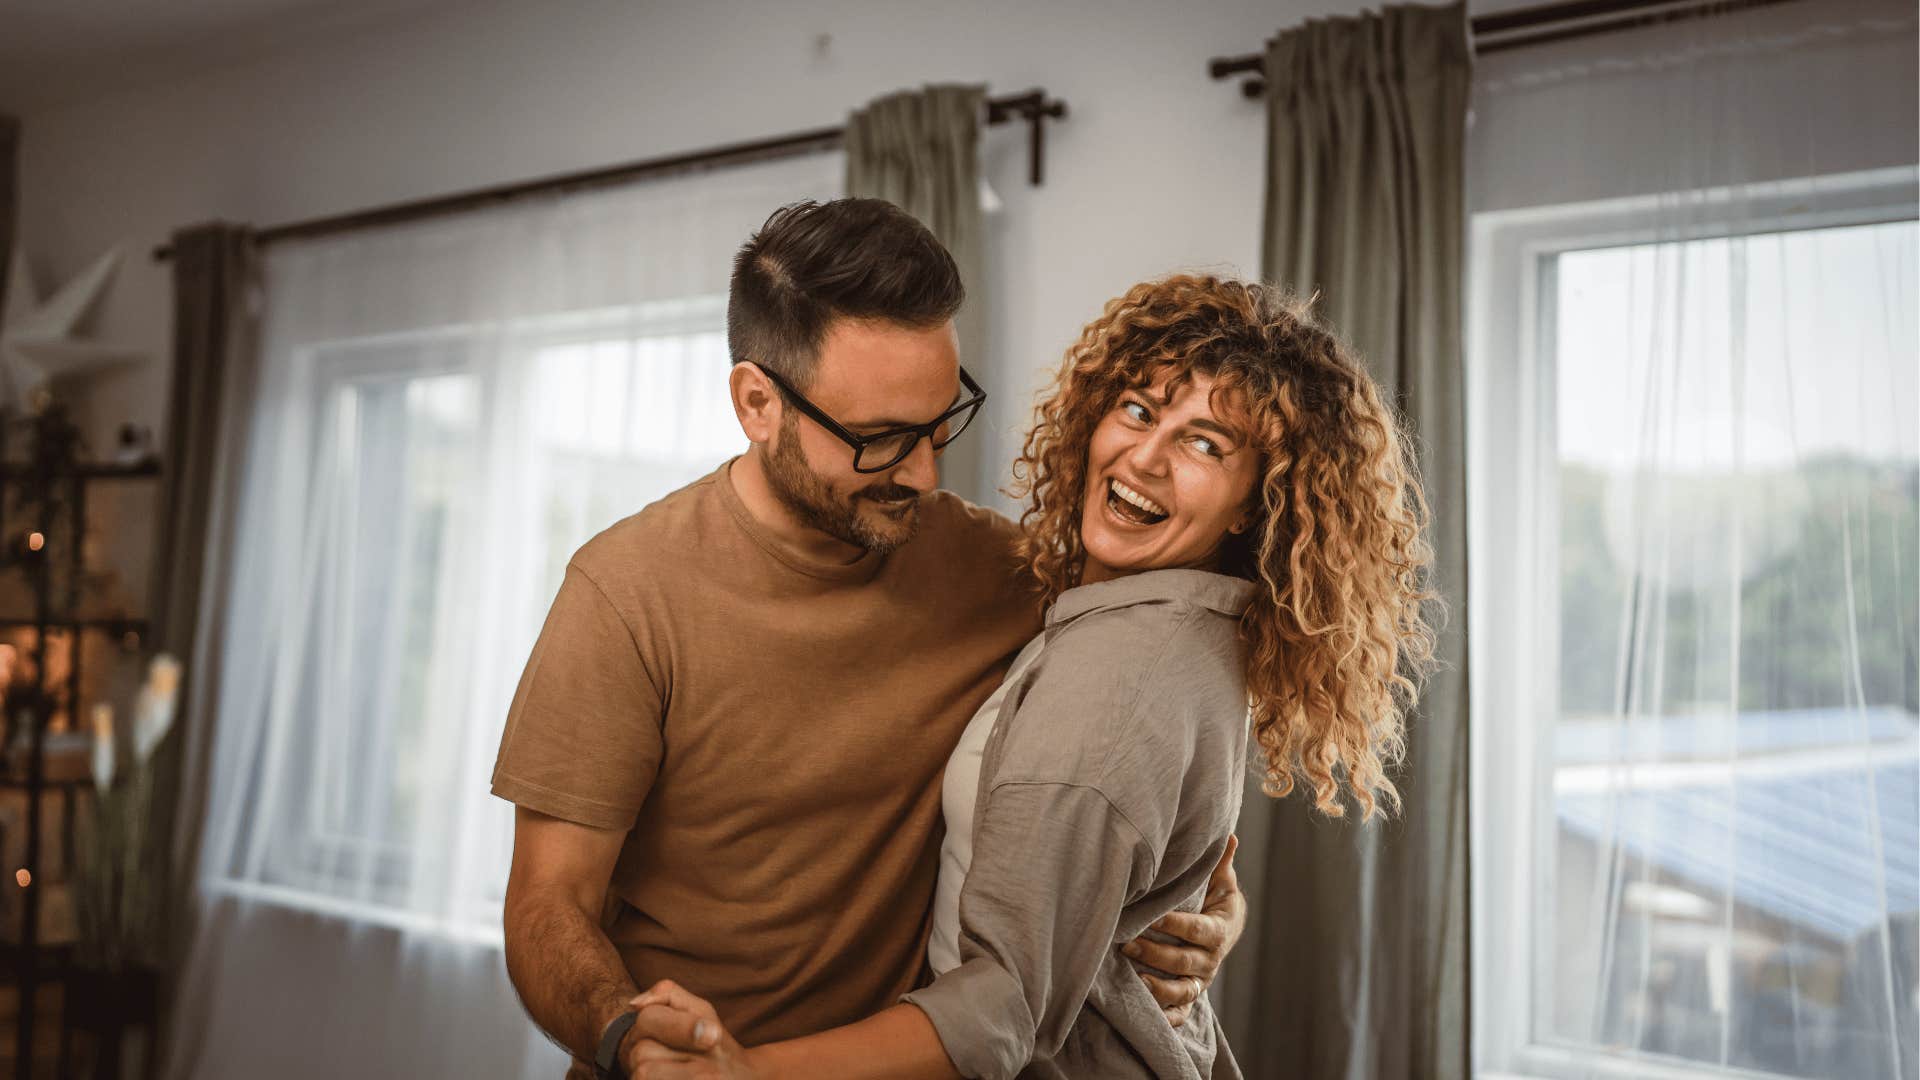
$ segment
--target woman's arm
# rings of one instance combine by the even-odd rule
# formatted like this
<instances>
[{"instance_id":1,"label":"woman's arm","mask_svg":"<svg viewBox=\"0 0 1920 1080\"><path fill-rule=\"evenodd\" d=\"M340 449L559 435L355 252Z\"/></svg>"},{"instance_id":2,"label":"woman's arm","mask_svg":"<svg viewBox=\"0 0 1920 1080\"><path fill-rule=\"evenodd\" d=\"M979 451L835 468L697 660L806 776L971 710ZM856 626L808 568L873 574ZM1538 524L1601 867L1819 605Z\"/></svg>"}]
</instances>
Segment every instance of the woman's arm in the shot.
<instances>
[{"instance_id":1,"label":"woman's arm","mask_svg":"<svg viewBox=\"0 0 1920 1080\"><path fill-rule=\"evenodd\" d=\"M742 1051L725 1033L709 1005L676 987L657 988L635 1000L641 1011L633 1033L655 1043L635 1054L649 1063L635 1080L690 1077L862 1077L906 1080L963 1077L1009 1080L1038 1055L1057 1053L1079 1015L1102 967L1114 960L1114 935L1128 896L1155 856L1147 843L1099 789L1074 784L1018 782L984 792L976 823L974 859L961 897L960 965L876 1016L814 1035ZM692 1035L695 1020L712 1025L703 1032L713 1043ZM705 1052L690 1056L674 1048L691 1046Z\"/></svg>"},{"instance_id":2,"label":"woman's arm","mask_svg":"<svg viewBox=\"0 0 1920 1080\"><path fill-rule=\"evenodd\" d=\"M960 1077L926 1015L913 1005L898 1005L863 1020L824 1032L749 1049L741 1048L723 1028L710 1004L671 983L663 981L632 1001L639 1014L633 1033L639 1038L628 1057L630 1080L778 1080L830 1076L854 1080L956 1080ZM688 1053L676 1047L698 1048L698 1053Z\"/></svg>"},{"instance_id":3,"label":"woman's arm","mask_svg":"<svg viewBox=\"0 0 1920 1080\"><path fill-rule=\"evenodd\" d=\"M926 1013L958 1070L967 1077L1012 1078L1034 1058L1054 1055L1065 1042L1096 982L1119 965L1127 981L1136 978L1116 953L1116 938L1128 898L1151 876L1159 854L1100 789L1070 782L1004 782L983 793L976 817L974 855L960 899L959 965L905 998Z\"/></svg>"},{"instance_id":4,"label":"woman's arm","mask_svg":"<svg viewBox=\"0 0 1920 1080\"><path fill-rule=\"evenodd\" d=\"M855 1080L958 1080L961 1076L948 1055L935 1028L922 1009L902 1003L858 1022L816 1034L747 1050L748 1060L762 1080L832 1076Z\"/></svg>"}]
</instances>

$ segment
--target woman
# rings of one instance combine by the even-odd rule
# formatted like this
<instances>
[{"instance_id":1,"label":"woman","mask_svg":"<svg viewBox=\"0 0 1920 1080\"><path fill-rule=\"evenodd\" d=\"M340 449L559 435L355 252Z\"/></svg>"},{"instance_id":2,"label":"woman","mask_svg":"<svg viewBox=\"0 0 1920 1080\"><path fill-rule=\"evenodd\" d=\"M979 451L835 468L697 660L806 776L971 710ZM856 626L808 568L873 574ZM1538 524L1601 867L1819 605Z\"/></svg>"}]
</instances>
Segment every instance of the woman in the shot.
<instances>
[{"instance_id":1,"label":"woman","mask_svg":"<svg viewBox=\"0 0 1920 1080\"><path fill-rule=\"evenodd\" d=\"M1179 275L1137 286L1110 304L1073 347L1015 468L1026 497L1024 559L1051 603L1046 624L969 726L948 766L943 797L947 828L928 957L937 978L896 1007L840 1029L744 1051L730 1040L705 1002L664 983L635 1002L678 1011L705 1055L658 1051L641 1076L1196 1077L1240 1075L1204 997L1180 1029L1169 1023L1119 948L1169 911L1197 910L1237 818L1250 727L1271 796L1305 784L1318 811L1340 817L1350 797L1368 820L1398 804L1385 770L1402 755L1402 718L1432 657L1424 502L1398 423L1355 357L1297 300L1270 286Z\"/></svg>"}]
</instances>

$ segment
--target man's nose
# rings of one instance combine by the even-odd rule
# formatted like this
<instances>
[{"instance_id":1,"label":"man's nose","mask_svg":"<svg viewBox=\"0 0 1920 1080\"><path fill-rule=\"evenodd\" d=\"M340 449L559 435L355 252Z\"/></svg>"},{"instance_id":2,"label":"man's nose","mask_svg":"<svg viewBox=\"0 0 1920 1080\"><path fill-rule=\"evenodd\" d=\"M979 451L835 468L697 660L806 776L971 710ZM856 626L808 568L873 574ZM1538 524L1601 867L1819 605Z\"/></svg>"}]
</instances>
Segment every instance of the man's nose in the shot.
<instances>
[{"instance_id":1,"label":"man's nose","mask_svg":"<svg viewBox=\"0 0 1920 1080\"><path fill-rule=\"evenodd\" d=\"M896 483L923 493L930 491L938 486L939 476L937 458L930 438L921 438L902 462L894 470L891 479Z\"/></svg>"}]
</instances>

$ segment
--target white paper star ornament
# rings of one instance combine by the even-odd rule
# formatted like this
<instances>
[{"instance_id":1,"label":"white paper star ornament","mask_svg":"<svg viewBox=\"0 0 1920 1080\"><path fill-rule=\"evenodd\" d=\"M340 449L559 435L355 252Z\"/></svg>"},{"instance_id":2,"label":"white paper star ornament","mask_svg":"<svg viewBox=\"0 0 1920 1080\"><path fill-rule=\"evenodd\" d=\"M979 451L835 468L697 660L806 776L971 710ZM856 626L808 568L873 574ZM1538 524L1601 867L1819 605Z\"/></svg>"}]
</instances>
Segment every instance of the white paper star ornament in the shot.
<instances>
[{"instance_id":1,"label":"white paper star ornament","mask_svg":"<svg viewBox=\"0 0 1920 1080\"><path fill-rule=\"evenodd\" d=\"M32 394L54 378L139 361L144 354L134 349L82 340L74 336L81 322L98 301L118 266L121 253L117 248L105 254L45 301L40 300L23 255L16 250L12 260L4 317L0 324L0 395L7 406L19 411Z\"/></svg>"}]
</instances>

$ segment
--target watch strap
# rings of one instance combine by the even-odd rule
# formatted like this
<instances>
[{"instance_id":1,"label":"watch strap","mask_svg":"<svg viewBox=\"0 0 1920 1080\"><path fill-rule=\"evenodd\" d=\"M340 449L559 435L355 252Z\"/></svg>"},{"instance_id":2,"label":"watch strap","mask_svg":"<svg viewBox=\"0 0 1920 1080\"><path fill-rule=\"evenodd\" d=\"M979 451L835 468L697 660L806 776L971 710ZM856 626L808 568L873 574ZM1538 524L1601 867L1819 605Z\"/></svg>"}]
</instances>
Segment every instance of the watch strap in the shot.
<instances>
[{"instance_id":1,"label":"watch strap","mask_svg":"<svg viewBox=\"0 0 1920 1080\"><path fill-rule=\"evenodd\" d=\"M600 1080L627 1080L627 1075L619 1062L619 1051L624 1038L637 1020L637 1012L628 1008L619 1013L606 1025L601 1036L594 1064L596 1077Z\"/></svg>"}]
</instances>

